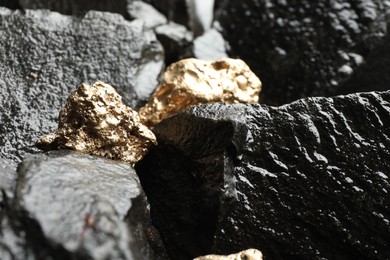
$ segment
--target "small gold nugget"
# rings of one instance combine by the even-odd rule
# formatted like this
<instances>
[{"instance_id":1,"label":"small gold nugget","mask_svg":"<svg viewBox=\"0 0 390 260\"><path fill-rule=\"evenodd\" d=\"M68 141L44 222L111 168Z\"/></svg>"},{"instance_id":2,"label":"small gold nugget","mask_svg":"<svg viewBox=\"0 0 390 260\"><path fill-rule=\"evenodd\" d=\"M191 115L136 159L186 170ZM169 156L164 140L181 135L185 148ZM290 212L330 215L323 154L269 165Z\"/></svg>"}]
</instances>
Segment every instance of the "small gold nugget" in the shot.
<instances>
[{"instance_id":1,"label":"small gold nugget","mask_svg":"<svg viewBox=\"0 0 390 260\"><path fill-rule=\"evenodd\" d=\"M157 143L154 135L146 126L141 123L138 113L122 103L122 99L112 86L99 81L90 86L86 84L81 84L78 89L72 92L68 98L64 108L61 109L59 116L59 124L58 128L55 132L43 137L37 141L36 146L44 150L50 150L64 148L76 150L81 152L113 159L120 160L134 164L144 156L151 145Z\"/></svg>"},{"instance_id":2,"label":"small gold nugget","mask_svg":"<svg viewBox=\"0 0 390 260\"><path fill-rule=\"evenodd\" d=\"M139 110L140 116L143 123L148 126L154 126L165 118L195 105L218 102L233 103L258 103L261 87L261 82L259 79L242 60L226 58L218 61L206 61L190 58L175 63L169 66L163 76L161 84L157 88L145 106Z\"/></svg>"}]
</instances>

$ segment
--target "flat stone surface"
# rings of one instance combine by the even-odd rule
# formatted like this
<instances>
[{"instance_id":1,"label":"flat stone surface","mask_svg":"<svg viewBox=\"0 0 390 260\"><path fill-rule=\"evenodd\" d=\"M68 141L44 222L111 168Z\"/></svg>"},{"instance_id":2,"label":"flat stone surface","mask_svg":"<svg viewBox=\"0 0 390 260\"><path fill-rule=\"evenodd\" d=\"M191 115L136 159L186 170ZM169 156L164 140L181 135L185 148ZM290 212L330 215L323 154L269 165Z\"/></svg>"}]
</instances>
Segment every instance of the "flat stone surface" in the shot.
<instances>
[{"instance_id":1,"label":"flat stone surface","mask_svg":"<svg viewBox=\"0 0 390 260\"><path fill-rule=\"evenodd\" d=\"M36 248L41 250L44 257L55 257L66 255L70 258L107 259L151 259L153 255L146 238L148 215L146 200L135 171L128 164L91 156L64 150L31 156L24 160L19 170L19 179L17 190L16 206L25 212L22 219L29 218L29 222L24 221L24 230L28 237L41 233L41 239L37 241L30 241Z\"/></svg>"},{"instance_id":2,"label":"flat stone surface","mask_svg":"<svg viewBox=\"0 0 390 260\"><path fill-rule=\"evenodd\" d=\"M101 80L113 86L123 98L125 104L135 108L143 104L157 85L157 79L163 68L163 53L162 48L151 31L144 31L143 23L139 21L127 22L121 15L91 11L81 18L66 16L45 10L12 11L0 7L0 83L1 88L0 103L0 156L19 162L25 153L30 153L36 151L33 145L38 138L56 129L59 110L64 104L69 93L81 83L92 83L97 80Z\"/></svg>"},{"instance_id":3,"label":"flat stone surface","mask_svg":"<svg viewBox=\"0 0 390 260\"><path fill-rule=\"evenodd\" d=\"M152 220L160 231L171 258L186 259L200 255L215 254L226 255L249 248L261 249L265 259L387 259L390 254L388 243L390 239L390 205L388 198L390 191L390 154L388 148L390 144L390 92L371 92L330 98L308 98L280 107L272 107L264 105L225 105L219 104L196 107L165 120L153 129L158 139L159 146L150 152L136 168L152 207Z\"/></svg>"},{"instance_id":4,"label":"flat stone surface","mask_svg":"<svg viewBox=\"0 0 390 260\"><path fill-rule=\"evenodd\" d=\"M390 1L386 0L364 0L304 1L294 2L275 0L254 0L234 1L218 0L217 19L223 28L222 32L231 47L230 55L237 56L247 62L254 71L264 82L264 92L263 101L269 104L278 105L290 102L302 97L315 96L326 96L344 93L354 93L359 91L388 90L390 80L386 71L386 67L380 66L373 68L374 64L389 64L390 60L385 47L385 42L389 42L388 26ZM359 79L349 83L351 79L359 75Z\"/></svg>"}]
</instances>

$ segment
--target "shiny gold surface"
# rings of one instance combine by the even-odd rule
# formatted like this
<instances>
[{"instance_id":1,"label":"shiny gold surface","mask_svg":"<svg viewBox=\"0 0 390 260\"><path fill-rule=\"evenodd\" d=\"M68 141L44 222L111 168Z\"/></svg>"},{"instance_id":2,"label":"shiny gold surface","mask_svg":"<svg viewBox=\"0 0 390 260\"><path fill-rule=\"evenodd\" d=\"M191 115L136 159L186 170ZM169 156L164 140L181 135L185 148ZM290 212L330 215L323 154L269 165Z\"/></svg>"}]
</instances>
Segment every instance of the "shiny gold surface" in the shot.
<instances>
[{"instance_id":1,"label":"shiny gold surface","mask_svg":"<svg viewBox=\"0 0 390 260\"><path fill-rule=\"evenodd\" d=\"M258 78L242 60L226 58L218 61L204 61L191 58L179 61L169 66L163 76L162 82L157 88L145 106L139 110L140 116L143 123L148 126L154 126L166 117L181 111L195 105L218 102L233 103L257 103L261 89L261 82Z\"/></svg>"},{"instance_id":2,"label":"shiny gold surface","mask_svg":"<svg viewBox=\"0 0 390 260\"><path fill-rule=\"evenodd\" d=\"M249 260L261 260L263 259L263 255L262 254L259 250L253 249L247 249L249 250L242 251L236 254L232 254L227 256L215 255L211 255L199 257L194 259L195 260L244 260L242 259Z\"/></svg>"},{"instance_id":3,"label":"shiny gold surface","mask_svg":"<svg viewBox=\"0 0 390 260\"><path fill-rule=\"evenodd\" d=\"M37 141L37 146L42 149L47 150L65 148L71 149L94 155L120 160L133 164L140 160L146 153L149 146L156 143L156 139L153 133L145 126L140 121L138 113L123 104L121 97L112 86L99 81L90 86L86 84L81 84L78 89L72 92L68 98L64 108L60 112L58 130L42 138Z\"/></svg>"}]
</instances>

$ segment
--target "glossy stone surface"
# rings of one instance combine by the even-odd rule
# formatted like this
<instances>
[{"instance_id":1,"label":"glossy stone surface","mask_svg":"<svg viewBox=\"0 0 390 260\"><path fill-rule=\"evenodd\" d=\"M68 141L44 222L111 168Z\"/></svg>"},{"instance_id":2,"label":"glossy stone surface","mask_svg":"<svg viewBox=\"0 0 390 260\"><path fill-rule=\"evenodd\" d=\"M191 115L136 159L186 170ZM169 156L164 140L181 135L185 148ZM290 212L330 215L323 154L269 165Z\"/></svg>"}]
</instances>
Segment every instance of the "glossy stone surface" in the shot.
<instances>
[{"instance_id":1,"label":"glossy stone surface","mask_svg":"<svg viewBox=\"0 0 390 260\"><path fill-rule=\"evenodd\" d=\"M81 83L90 83L101 80L113 86L123 98L125 104L135 108L143 104L157 85L157 79L163 67L163 57L162 48L151 31L144 31L143 23L139 21L127 22L121 15L92 11L88 12L83 18L77 18L61 15L57 13L43 10L12 11L4 8L0 8L0 84L1 88L0 99L0 156L19 162L25 153L35 152L34 143L40 137L56 129L58 113L72 90Z\"/></svg>"},{"instance_id":2,"label":"glossy stone surface","mask_svg":"<svg viewBox=\"0 0 390 260\"><path fill-rule=\"evenodd\" d=\"M24 224L23 228L26 235L30 239L35 236L40 236L39 240L31 240L28 242L34 246L34 253L38 259L43 259L63 257L70 259L153 259L153 253L147 241L146 234L148 222L148 213L146 201L139 180L132 167L127 164L65 150L32 156L24 160L19 170L19 179L15 204L19 212L25 212L19 217ZM41 258L37 255L41 253Z\"/></svg>"},{"instance_id":3,"label":"glossy stone surface","mask_svg":"<svg viewBox=\"0 0 390 260\"><path fill-rule=\"evenodd\" d=\"M218 0L217 19L223 28L222 32L231 47L231 55L239 57L247 62L254 71L264 82L264 102L278 105L290 102L302 97L314 96L333 95L341 93L353 93L364 90L388 90L390 80L384 66L373 68L374 64L389 64L389 56L384 46L389 40L388 27L390 2L386 0L308 1L253 0L235 1ZM353 84L348 82L356 76L360 76L360 80L353 80Z\"/></svg>"},{"instance_id":4,"label":"glossy stone surface","mask_svg":"<svg viewBox=\"0 0 390 260\"><path fill-rule=\"evenodd\" d=\"M329 98L308 98L280 107L272 107L264 105L226 105L218 104L196 107L164 120L153 129L160 145L150 152L136 168L152 208L152 220L160 231L170 257L180 259L187 259L212 253L225 255L249 248L261 249L265 259L387 259L390 254L388 243L390 239L390 204L387 197L390 192L389 130L390 126L390 92L372 92Z\"/></svg>"},{"instance_id":5,"label":"glossy stone surface","mask_svg":"<svg viewBox=\"0 0 390 260\"><path fill-rule=\"evenodd\" d=\"M133 164L140 160L147 153L149 146L157 144L155 136L146 126L142 124L138 113L122 103L122 99L112 86L100 81L98 81L91 85L82 84L75 90L71 92L64 107L60 110L58 129L54 132L39 139L36 145L43 150L66 149L70 149L93 155L101 156L110 159L119 160Z\"/></svg>"}]
</instances>

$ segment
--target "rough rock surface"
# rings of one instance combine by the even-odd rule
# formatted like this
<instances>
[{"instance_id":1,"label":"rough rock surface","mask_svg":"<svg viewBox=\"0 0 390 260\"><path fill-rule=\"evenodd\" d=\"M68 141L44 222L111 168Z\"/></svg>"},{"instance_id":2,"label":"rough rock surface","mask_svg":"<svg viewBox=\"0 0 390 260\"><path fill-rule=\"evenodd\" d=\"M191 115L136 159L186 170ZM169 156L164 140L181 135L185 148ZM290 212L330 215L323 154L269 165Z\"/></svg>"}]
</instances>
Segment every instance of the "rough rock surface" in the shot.
<instances>
[{"instance_id":1,"label":"rough rock surface","mask_svg":"<svg viewBox=\"0 0 390 260\"><path fill-rule=\"evenodd\" d=\"M162 81L150 98L148 103L143 107L139 111L142 122L149 126L154 126L165 118L195 105L217 102L236 103L257 103L261 88L261 82L245 63L242 60L225 58L217 61L208 61L193 59L188 59L182 60L173 64L168 67L163 76Z\"/></svg>"},{"instance_id":2,"label":"rough rock surface","mask_svg":"<svg viewBox=\"0 0 390 260\"><path fill-rule=\"evenodd\" d=\"M132 167L127 164L90 156L71 151L62 150L32 156L24 161L19 169L19 177L15 206L20 213L20 218L24 232L33 246L35 256L40 259L153 259L153 253L147 242L146 233L149 218L145 197L136 174Z\"/></svg>"},{"instance_id":3,"label":"rough rock surface","mask_svg":"<svg viewBox=\"0 0 390 260\"><path fill-rule=\"evenodd\" d=\"M161 234L170 257L178 259L187 259L212 253L225 255L248 248L260 249L266 259L387 259L390 254L390 204L388 198L390 191L390 150L390 91L358 94L328 98L308 98L280 107L271 107L264 105L228 105L218 104L196 107L166 119L153 129L159 143L136 167L152 209L152 219Z\"/></svg>"},{"instance_id":4,"label":"rough rock surface","mask_svg":"<svg viewBox=\"0 0 390 260\"><path fill-rule=\"evenodd\" d=\"M92 85L82 84L74 91L70 95L65 106L60 112L58 130L48 135L43 137L37 141L37 146L44 150L62 149L62 148L75 150L93 155L101 156L111 159L120 160L134 164L141 159L147 153L148 149L151 145L156 144L156 139L153 133L145 126L141 123L138 113L122 103L122 99L112 86L99 81Z\"/></svg>"},{"instance_id":5,"label":"rough rock surface","mask_svg":"<svg viewBox=\"0 0 390 260\"><path fill-rule=\"evenodd\" d=\"M241 252L235 254L227 255L229 256L214 255L210 255L199 257L193 260L262 260L263 258L262 254L259 250L253 249L248 249Z\"/></svg>"},{"instance_id":6,"label":"rough rock surface","mask_svg":"<svg viewBox=\"0 0 390 260\"><path fill-rule=\"evenodd\" d=\"M82 18L75 18L44 10L11 11L0 7L0 84L1 88L0 99L0 156L20 162L23 154L36 151L33 145L38 138L56 129L58 112L63 105L70 92L80 83L101 80L113 86L123 98L126 105L136 108L144 103L157 85L157 79L163 68L163 55L162 48L156 39L153 33L144 31L142 21L127 22L119 15L93 11L89 12Z\"/></svg>"},{"instance_id":7,"label":"rough rock surface","mask_svg":"<svg viewBox=\"0 0 390 260\"><path fill-rule=\"evenodd\" d=\"M389 63L387 52L383 47L384 43L389 36L387 11L390 7L390 0L342 0L300 1L260 0L228 1L220 0L217 20L221 23L224 36L230 44L232 58L237 56L246 61L258 76L262 78L264 86L264 102L272 104L283 104L302 97L346 93L344 87L355 74L360 75L365 81L356 80L353 85L347 85L351 92L356 92L362 90L387 90L390 83L386 69L379 67L381 71L387 73L376 73L371 65L360 69L366 63ZM372 54L378 59L371 59Z\"/></svg>"},{"instance_id":8,"label":"rough rock surface","mask_svg":"<svg viewBox=\"0 0 390 260\"><path fill-rule=\"evenodd\" d=\"M47 9L69 15L79 15L86 11L93 10L117 13L121 14L126 16L127 0L114 0L116 1L108 0L90 0L86 1L72 0L18 0L21 7L25 9Z\"/></svg>"}]
</instances>

